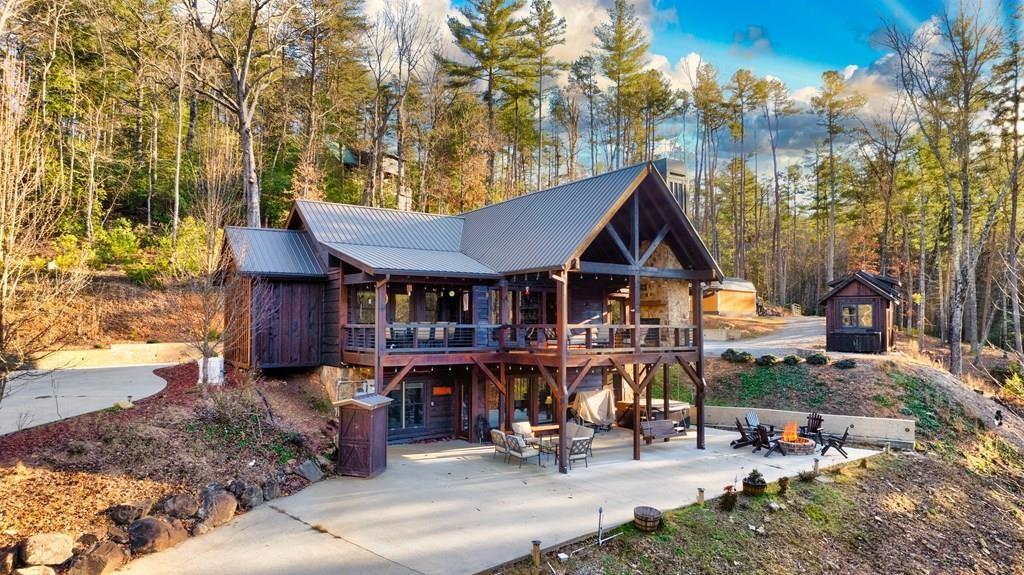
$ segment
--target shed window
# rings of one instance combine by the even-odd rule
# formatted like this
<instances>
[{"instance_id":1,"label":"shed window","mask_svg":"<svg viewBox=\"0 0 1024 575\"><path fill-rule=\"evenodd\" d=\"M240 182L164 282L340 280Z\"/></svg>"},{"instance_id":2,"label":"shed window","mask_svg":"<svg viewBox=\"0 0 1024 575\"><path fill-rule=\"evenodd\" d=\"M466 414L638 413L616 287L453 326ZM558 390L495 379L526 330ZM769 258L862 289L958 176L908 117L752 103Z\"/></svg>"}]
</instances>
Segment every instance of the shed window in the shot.
<instances>
[{"instance_id":1,"label":"shed window","mask_svg":"<svg viewBox=\"0 0 1024 575\"><path fill-rule=\"evenodd\" d=\"M843 328L869 329L873 327L873 305L868 303L860 304L845 304L841 306L841 324Z\"/></svg>"}]
</instances>

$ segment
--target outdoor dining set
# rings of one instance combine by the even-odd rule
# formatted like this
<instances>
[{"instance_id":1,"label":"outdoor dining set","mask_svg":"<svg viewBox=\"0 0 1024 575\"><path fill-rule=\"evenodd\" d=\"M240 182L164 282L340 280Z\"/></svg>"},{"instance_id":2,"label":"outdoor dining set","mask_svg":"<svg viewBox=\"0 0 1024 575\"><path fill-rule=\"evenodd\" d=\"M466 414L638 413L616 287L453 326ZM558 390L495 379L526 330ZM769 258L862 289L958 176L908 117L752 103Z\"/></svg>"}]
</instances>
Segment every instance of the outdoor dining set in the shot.
<instances>
[{"instance_id":1,"label":"outdoor dining set","mask_svg":"<svg viewBox=\"0 0 1024 575\"><path fill-rule=\"evenodd\" d=\"M523 462L536 457L538 465L543 466L543 458L550 454L557 457L559 446L558 425L539 425L533 426L528 422L514 422L511 433L506 433L498 429L490 429L490 438L495 450L495 457L501 455L506 463L516 459L521 469ZM567 421L565 430L568 438L568 454L566 460L571 470L573 463L582 461L587 468L592 454L592 445L595 429Z\"/></svg>"},{"instance_id":2,"label":"outdoor dining set","mask_svg":"<svg viewBox=\"0 0 1024 575\"><path fill-rule=\"evenodd\" d=\"M784 456L790 453L812 453L820 448L820 455L824 455L832 448L848 459L844 446L849 437L849 426L842 435L824 433L823 428L823 417L817 413L809 413L805 425L791 424L793 429L788 429L784 432L776 429L773 425L765 425L760 422L756 412L748 411L743 422L736 418L735 425L740 437L730 443L734 449L753 446L753 453L766 449L765 458L774 453L780 453ZM799 448L807 446L806 452Z\"/></svg>"}]
</instances>

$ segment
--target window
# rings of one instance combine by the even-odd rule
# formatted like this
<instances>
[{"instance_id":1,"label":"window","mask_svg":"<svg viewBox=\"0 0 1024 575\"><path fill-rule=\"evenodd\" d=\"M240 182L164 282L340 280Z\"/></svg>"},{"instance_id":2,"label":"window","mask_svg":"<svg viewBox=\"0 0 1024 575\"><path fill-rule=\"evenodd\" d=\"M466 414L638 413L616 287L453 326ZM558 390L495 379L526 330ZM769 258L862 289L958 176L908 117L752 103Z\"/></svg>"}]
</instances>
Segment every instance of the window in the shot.
<instances>
[{"instance_id":1,"label":"window","mask_svg":"<svg viewBox=\"0 0 1024 575\"><path fill-rule=\"evenodd\" d=\"M361 290L356 293L356 297L355 322L361 324L373 324L375 321L374 296L374 292L367 290Z\"/></svg>"},{"instance_id":2,"label":"window","mask_svg":"<svg viewBox=\"0 0 1024 575\"><path fill-rule=\"evenodd\" d=\"M851 329L871 329L873 326L873 305L869 303L862 303L858 304L841 304L841 327Z\"/></svg>"},{"instance_id":3,"label":"window","mask_svg":"<svg viewBox=\"0 0 1024 575\"><path fill-rule=\"evenodd\" d=\"M510 392L513 404L513 421L517 422L522 421L530 421L530 378L521 376L512 378L512 384Z\"/></svg>"},{"instance_id":4,"label":"window","mask_svg":"<svg viewBox=\"0 0 1024 575\"><path fill-rule=\"evenodd\" d=\"M389 429L403 429L421 427L425 426L424 407L424 384L420 382L402 382L399 387L388 394L393 401L388 407Z\"/></svg>"},{"instance_id":5,"label":"window","mask_svg":"<svg viewBox=\"0 0 1024 575\"><path fill-rule=\"evenodd\" d=\"M435 322L439 321L438 308L438 293L435 291L429 291L425 293L425 316L424 321L429 322Z\"/></svg>"},{"instance_id":6,"label":"window","mask_svg":"<svg viewBox=\"0 0 1024 575\"><path fill-rule=\"evenodd\" d=\"M555 411L554 406L554 399L551 393L549 386L543 383L538 382L537 386L538 390L538 411L536 419L536 424L552 423Z\"/></svg>"},{"instance_id":7,"label":"window","mask_svg":"<svg viewBox=\"0 0 1024 575\"><path fill-rule=\"evenodd\" d=\"M400 293L398 294L393 294L394 302L394 311L393 322L398 323L410 323L410 296L404 293Z\"/></svg>"}]
</instances>

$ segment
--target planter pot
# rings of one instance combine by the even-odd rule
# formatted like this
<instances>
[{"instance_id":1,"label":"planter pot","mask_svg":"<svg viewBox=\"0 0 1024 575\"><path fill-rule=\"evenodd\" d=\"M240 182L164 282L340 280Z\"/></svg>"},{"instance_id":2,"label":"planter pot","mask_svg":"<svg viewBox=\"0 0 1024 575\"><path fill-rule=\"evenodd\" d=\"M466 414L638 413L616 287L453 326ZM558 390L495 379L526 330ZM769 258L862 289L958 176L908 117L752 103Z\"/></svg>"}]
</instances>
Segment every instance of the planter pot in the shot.
<instances>
[{"instance_id":1,"label":"planter pot","mask_svg":"<svg viewBox=\"0 0 1024 575\"><path fill-rule=\"evenodd\" d=\"M638 530L645 532L652 532L657 530L661 524L662 514L658 509L646 506L639 506L634 508L634 524Z\"/></svg>"},{"instance_id":2,"label":"planter pot","mask_svg":"<svg viewBox=\"0 0 1024 575\"><path fill-rule=\"evenodd\" d=\"M752 496L759 496L764 495L767 488L767 484L751 484L744 480L743 483L743 488L742 490L745 495Z\"/></svg>"}]
</instances>

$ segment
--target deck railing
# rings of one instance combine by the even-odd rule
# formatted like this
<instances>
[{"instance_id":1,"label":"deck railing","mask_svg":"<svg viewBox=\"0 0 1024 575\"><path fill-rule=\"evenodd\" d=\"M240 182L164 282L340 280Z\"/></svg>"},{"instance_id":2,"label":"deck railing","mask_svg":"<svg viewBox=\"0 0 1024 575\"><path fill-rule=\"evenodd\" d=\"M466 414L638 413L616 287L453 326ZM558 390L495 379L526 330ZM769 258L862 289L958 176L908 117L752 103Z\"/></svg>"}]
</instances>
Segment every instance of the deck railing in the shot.
<instances>
[{"instance_id":1,"label":"deck railing","mask_svg":"<svg viewBox=\"0 0 1024 575\"><path fill-rule=\"evenodd\" d=\"M456 351L499 350L504 335L504 350L549 350L557 348L556 326L552 324L510 324L506 325L438 323L393 323L385 327L387 351L393 353L440 353ZM628 353L635 350L634 342L638 340L642 351L692 350L696 348L696 325L569 324L568 329L569 353ZM376 333L374 324L349 324L344 327L343 349L351 351L374 351L376 347Z\"/></svg>"}]
</instances>

